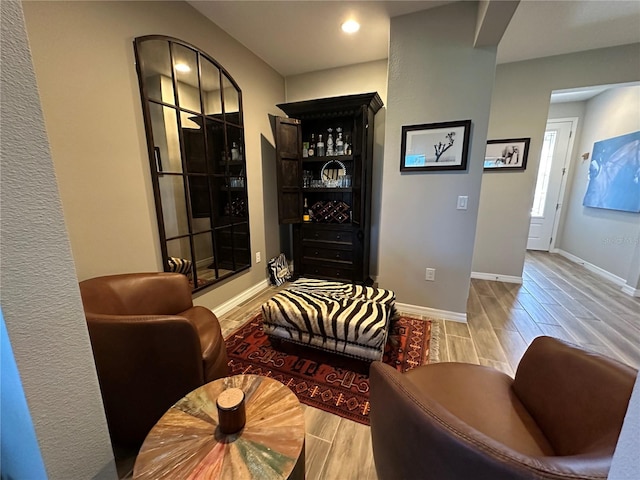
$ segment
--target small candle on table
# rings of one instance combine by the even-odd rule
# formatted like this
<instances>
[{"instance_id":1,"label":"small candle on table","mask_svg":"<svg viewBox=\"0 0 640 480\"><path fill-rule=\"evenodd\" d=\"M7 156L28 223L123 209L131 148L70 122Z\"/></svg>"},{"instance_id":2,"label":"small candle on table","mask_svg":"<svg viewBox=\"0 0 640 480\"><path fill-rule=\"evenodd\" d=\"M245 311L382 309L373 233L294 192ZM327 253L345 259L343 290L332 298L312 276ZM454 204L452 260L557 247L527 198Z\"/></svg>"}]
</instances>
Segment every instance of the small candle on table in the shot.
<instances>
[{"instance_id":1,"label":"small candle on table","mask_svg":"<svg viewBox=\"0 0 640 480\"><path fill-rule=\"evenodd\" d=\"M220 431L225 434L231 434L236 433L244 427L246 420L245 407L244 403L245 397L244 392L238 388L230 388L223 391L218 397L216 402L218 410L219 422Z\"/></svg>"}]
</instances>

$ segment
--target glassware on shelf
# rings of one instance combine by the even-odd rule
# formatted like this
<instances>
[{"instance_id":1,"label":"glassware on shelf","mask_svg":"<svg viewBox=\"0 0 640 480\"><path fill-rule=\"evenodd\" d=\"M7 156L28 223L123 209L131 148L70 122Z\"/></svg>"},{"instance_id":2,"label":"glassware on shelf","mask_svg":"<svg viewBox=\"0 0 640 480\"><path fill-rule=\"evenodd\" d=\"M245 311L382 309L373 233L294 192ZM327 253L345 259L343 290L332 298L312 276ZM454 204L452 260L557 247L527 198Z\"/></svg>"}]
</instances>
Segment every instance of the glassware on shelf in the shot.
<instances>
[{"instance_id":1,"label":"glassware on shelf","mask_svg":"<svg viewBox=\"0 0 640 480\"><path fill-rule=\"evenodd\" d=\"M244 178L242 177L231 177L230 180L230 186L233 188L243 188L244 186Z\"/></svg>"},{"instance_id":2,"label":"glassware on shelf","mask_svg":"<svg viewBox=\"0 0 640 480\"><path fill-rule=\"evenodd\" d=\"M351 175L345 174L340 177L341 183L340 181L340 186L343 188L350 188L352 185L352 179Z\"/></svg>"},{"instance_id":3,"label":"glassware on shelf","mask_svg":"<svg viewBox=\"0 0 640 480\"><path fill-rule=\"evenodd\" d=\"M313 175L311 171L305 170L303 172L303 188L308 188L311 186L311 182L313 178Z\"/></svg>"}]
</instances>

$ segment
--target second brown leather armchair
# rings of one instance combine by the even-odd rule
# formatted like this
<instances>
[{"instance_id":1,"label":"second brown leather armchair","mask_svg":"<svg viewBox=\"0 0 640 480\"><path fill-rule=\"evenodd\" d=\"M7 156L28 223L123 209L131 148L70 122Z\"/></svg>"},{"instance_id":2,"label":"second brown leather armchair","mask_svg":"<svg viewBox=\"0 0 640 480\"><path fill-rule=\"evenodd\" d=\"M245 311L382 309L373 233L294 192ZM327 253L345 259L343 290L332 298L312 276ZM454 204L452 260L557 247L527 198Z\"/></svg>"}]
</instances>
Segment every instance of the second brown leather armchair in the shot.
<instances>
[{"instance_id":1,"label":"second brown leather armchair","mask_svg":"<svg viewBox=\"0 0 640 480\"><path fill-rule=\"evenodd\" d=\"M116 445L139 446L158 419L178 400L198 386L228 375L228 363L224 341L218 320L211 311L203 307L193 306L190 286L186 276L175 273L141 273L106 276L80 282L80 290L84 307L108 424L112 440Z\"/></svg>"},{"instance_id":2,"label":"second brown leather armchair","mask_svg":"<svg viewBox=\"0 0 640 480\"><path fill-rule=\"evenodd\" d=\"M422 366L403 374L380 362L373 363L371 369L371 432L376 469L380 480L423 479L451 480L606 479L637 373L636 369L549 337L537 337L529 347L519 365L514 379L492 368L462 363L445 363Z\"/></svg>"}]
</instances>

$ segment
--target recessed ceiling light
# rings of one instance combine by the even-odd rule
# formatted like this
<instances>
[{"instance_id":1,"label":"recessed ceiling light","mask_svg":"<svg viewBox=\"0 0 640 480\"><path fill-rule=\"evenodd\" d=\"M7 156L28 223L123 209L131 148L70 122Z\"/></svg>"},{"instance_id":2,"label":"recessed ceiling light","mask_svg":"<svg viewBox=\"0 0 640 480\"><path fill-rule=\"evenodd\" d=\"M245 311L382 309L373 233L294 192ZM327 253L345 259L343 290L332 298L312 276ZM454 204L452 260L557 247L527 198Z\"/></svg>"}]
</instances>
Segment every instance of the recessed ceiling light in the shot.
<instances>
[{"instance_id":1,"label":"recessed ceiling light","mask_svg":"<svg viewBox=\"0 0 640 480\"><path fill-rule=\"evenodd\" d=\"M344 32L349 33L354 33L358 31L360 27L360 25L357 21L353 20L349 20L345 22L344 22L341 27Z\"/></svg>"},{"instance_id":2,"label":"recessed ceiling light","mask_svg":"<svg viewBox=\"0 0 640 480\"><path fill-rule=\"evenodd\" d=\"M175 65L175 69L180 72L187 73L191 71L191 68L187 65L183 63L179 63Z\"/></svg>"}]
</instances>

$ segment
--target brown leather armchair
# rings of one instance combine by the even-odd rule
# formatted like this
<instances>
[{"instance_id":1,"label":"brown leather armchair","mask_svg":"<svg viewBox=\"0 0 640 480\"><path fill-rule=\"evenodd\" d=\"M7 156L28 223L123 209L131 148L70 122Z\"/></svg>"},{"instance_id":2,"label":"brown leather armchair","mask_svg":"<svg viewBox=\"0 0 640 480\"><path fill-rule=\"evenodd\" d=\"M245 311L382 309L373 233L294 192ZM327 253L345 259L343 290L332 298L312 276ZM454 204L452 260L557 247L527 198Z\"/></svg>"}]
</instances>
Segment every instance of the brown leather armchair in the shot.
<instances>
[{"instance_id":1,"label":"brown leather armchair","mask_svg":"<svg viewBox=\"0 0 640 480\"><path fill-rule=\"evenodd\" d=\"M529 347L519 365L514 379L492 368L462 363L445 363L422 366L403 374L379 361L371 365L371 433L376 469L380 480L420 479L459 480L542 479L606 479L637 373L633 368L550 337L537 337Z\"/></svg>"},{"instance_id":2,"label":"brown leather armchair","mask_svg":"<svg viewBox=\"0 0 640 480\"><path fill-rule=\"evenodd\" d=\"M112 441L118 446L139 446L155 423L175 402L194 389L206 383L228 375L228 363L224 341L218 320L211 311L203 307L193 305L190 285L186 276L176 273L141 273L99 277L80 282L80 289L108 424Z\"/></svg>"}]
</instances>

